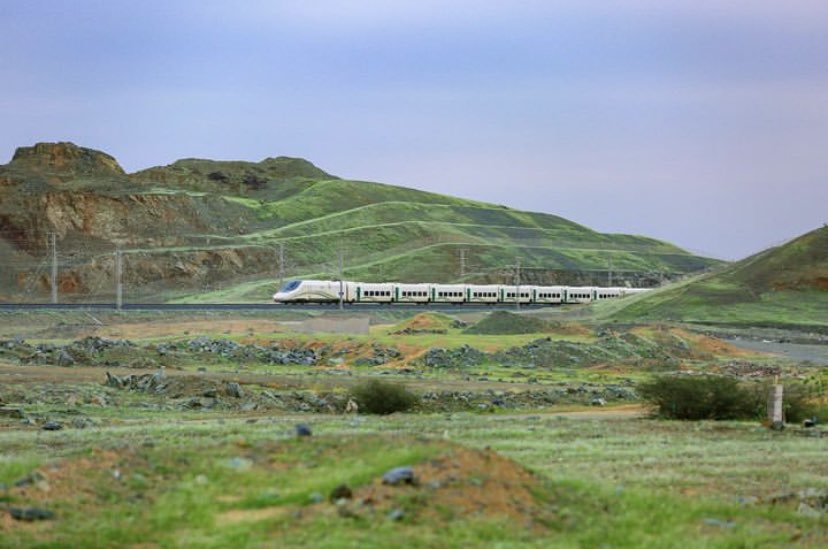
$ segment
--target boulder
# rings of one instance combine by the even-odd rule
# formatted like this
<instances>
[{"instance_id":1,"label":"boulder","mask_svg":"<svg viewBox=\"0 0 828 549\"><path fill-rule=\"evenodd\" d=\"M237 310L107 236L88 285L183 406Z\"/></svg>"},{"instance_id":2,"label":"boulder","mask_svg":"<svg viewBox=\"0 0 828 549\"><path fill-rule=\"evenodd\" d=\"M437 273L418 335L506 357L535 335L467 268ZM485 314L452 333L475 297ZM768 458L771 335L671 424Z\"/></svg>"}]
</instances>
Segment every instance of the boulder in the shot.
<instances>
[{"instance_id":1,"label":"boulder","mask_svg":"<svg viewBox=\"0 0 828 549\"><path fill-rule=\"evenodd\" d=\"M397 467L390 470L385 473L382 478L382 483L385 484L394 486L403 484L412 485L416 484L416 479L412 467L408 466L400 466L402 467Z\"/></svg>"}]
</instances>

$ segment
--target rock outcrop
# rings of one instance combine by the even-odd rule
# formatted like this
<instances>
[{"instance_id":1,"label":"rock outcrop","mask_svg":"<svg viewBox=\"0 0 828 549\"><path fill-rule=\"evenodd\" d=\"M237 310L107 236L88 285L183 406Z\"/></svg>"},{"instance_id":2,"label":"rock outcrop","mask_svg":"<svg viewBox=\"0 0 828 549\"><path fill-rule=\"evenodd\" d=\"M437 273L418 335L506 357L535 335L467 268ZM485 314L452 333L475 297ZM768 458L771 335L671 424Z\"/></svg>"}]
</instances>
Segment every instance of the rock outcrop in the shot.
<instances>
[{"instance_id":1,"label":"rock outcrop","mask_svg":"<svg viewBox=\"0 0 828 549\"><path fill-rule=\"evenodd\" d=\"M126 176L124 170L112 156L97 150L81 147L69 142L60 142L56 143L38 143L30 147L21 147L17 149L9 166L15 168L23 168L41 172L49 172L61 174L96 176Z\"/></svg>"}]
</instances>

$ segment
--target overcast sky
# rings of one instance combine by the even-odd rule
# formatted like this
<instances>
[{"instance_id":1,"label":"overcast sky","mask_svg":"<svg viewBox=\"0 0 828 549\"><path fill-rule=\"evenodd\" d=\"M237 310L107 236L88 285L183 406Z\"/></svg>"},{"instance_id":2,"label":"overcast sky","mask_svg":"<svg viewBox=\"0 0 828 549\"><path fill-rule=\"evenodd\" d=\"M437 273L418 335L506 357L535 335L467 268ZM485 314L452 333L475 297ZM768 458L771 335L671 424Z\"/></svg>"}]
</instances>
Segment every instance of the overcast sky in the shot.
<instances>
[{"instance_id":1,"label":"overcast sky","mask_svg":"<svg viewBox=\"0 0 828 549\"><path fill-rule=\"evenodd\" d=\"M735 260L828 222L828 4L825 0L647 0L495 1L491 0L235 1L0 0L0 164L9 161L16 147L42 141L70 141L113 154L129 172L187 157L253 160L282 155L303 157L338 176L390 183L560 215L600 231L641 234L665 239L692 251Z\"/></svg>"}]
</instances>

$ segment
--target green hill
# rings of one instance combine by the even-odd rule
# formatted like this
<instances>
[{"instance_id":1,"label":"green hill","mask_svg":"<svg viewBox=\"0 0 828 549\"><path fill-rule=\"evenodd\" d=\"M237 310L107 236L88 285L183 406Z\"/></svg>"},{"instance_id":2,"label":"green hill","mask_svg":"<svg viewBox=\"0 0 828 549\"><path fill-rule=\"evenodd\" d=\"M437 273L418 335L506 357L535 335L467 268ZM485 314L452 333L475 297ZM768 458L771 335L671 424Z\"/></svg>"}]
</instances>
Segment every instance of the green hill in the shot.
<instances>
[{"instance_id":1,"label":"green hill","mask_svg":"<svg viewBox=\"0 0 828 549\"><path fill-rule=\"evenodd\" d=\"M339 255L344 256L344 276L362 280L504 282L514 280L513 265L520 259L524 283L597 284L612 279L614 284L647 285L714 266L718 261L695 256L668 243L640 236L600 233L552 214L525 212L495 205L379 183L338 179L303 159L280 157L254 162L188 159L126 175L112 156L68 143L43 143L19 149L10 163L0 168L0 261L7 267L0 278L0 299L37 300L49 296L49 234L56 234L59 261L59 290L64 299L108 299L114 292L114 251L119 247L124 253L124 283L127 300L207 299L265 301L275 288L277 277L337 276Z\"/></svg>"},{"instance_id":2,"label":"green hill","mask_svg":"<svg viewBox=\"0 0 828 549\"><path fill-rule=\"evenodd\" d=\"M658 290L617 305L624 308L614 313L613 317L620 320L665 319L709 323L744 324L774 326L792 326L821 329L828 328L828 226L824 226L778 247L769 249L712 273L699 276L688 281Z\"/></svg>"}]
</instances>

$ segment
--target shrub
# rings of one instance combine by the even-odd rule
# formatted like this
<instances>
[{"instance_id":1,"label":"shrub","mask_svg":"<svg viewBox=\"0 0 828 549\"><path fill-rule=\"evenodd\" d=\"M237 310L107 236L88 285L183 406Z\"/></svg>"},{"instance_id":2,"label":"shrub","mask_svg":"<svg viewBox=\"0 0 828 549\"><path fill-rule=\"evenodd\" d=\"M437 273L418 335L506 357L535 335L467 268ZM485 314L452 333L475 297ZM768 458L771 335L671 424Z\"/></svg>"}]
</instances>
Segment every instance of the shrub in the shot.
<instances>
[{"instance_id":1,"label":"shrub","mask_svg":"<svg viewBox=\"0 0 828 549\"><path fill-rule=\"evenodd\" d=\"M737 419L756 417L757 411L757 402L754 394L740 387L736 379L710 376L695 377L673 376L661 376L639 386L639 392L643 398L656 406L659 416L672 419L693 420L712 419L716 420Z\"/></svg>"},{"instance_id":2,"label":"shrub","mask_svg":"<svg viewBox=\"0 0 828 549\"><path fill-rule=\"evenodd\" d=\"M786 422L797 423L816 416L821 422L825 420L824 413L813 399L820 396L819 389L802 383L783 383L783 416ZM756 411L756 416L761 419L765 417L770 395L772 390L772 384L763 384L753 388L754 407Z\"/></svg>"},{"instance_id":3,"label":"shrub","mask_svg":"<svg viewBox=\"0 0 828 549\"><path fill-rule=\"evenodd\" d=\"M352 394L359 406L360 411L372 414L386 415L396 412L402 412L412 409L418 401L417 397L401 385L378 380L372 380L355 386L352 390Z\"/></svg>"}]
</instances>

